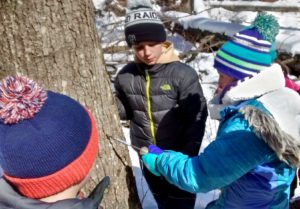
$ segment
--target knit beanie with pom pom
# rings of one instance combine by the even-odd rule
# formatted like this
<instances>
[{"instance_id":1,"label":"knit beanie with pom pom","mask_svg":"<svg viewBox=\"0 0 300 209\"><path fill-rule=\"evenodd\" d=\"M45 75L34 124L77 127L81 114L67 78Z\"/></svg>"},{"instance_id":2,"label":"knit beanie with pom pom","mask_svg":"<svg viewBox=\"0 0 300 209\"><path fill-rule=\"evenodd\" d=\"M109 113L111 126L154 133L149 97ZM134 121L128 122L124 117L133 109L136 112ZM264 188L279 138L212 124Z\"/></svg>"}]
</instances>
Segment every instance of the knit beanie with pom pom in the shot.
<instances>
[{"instance_id":1,"label":"knit beanie with pom pom","mask_svg":"<svg viewBox=\"0 0 300 209\"><path fill-rule=\"evenodd\" d=\"M234 35L233 39L223 44L217 53L214 63L214 66L218 71L230 76L239 80L256 74L271 67L272 64L276 57L275 44L275 38L279 31L279 25L276 19L272 15L268 15L265 13L259 13L252 24Z\"/></svg>"},{"instance_id":2,"label":"knit beanie with pom pom","mask_svg":"<svg viewBox=\"0 0 300 209\"><path fill-rule=\"evenodd\" d=\"M81 182L87 175L91 169L96 157L98 150L98 136L93 115L77 102L69 97L55 92L43 90L37 83L32 80L25 77L15 76L4 78L0 83L0 164L4 173L4 178L18 190L23 195L32 198L39 199L53 195L63 191L68 188Z\"/></svg>"}]
</instances>

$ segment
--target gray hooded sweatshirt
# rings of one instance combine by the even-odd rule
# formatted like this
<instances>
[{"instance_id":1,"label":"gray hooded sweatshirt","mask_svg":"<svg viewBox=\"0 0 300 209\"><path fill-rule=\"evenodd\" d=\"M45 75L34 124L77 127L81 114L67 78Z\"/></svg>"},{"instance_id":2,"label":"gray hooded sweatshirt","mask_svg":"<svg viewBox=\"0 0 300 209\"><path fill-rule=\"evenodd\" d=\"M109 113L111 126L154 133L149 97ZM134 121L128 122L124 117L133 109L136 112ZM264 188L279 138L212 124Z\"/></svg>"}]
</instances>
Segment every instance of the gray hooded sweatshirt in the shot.
<instances>
[{"instance_id":1,"label":"gray hooded sweatshirt","mask_svg":"<svg viewBox=\"0 0 300 209\"><path fill-rule=\"evenodd\" d=\"M58 201L54 203L47 203L37 200L32 199L22 196L15 191L2 177L0 180L0 208L3 209L98 209L94 205L93 201L91 199L87 198L82 200L74 198L75 199L70 199Z\"/></svg>"}]
</instances>

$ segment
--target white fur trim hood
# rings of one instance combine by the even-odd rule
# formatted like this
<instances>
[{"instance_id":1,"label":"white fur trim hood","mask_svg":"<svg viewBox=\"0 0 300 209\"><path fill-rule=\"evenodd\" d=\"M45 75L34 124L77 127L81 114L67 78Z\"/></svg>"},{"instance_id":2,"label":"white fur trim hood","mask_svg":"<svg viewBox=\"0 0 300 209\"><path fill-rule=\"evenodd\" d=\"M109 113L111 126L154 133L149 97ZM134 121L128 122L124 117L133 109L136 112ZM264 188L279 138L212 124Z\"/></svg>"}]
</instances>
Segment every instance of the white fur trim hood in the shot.
<instances>
[{"instance_id":1,"label":"white fur trim hood","mask_svg":"<svg viewBox=\"0 0 300 209\"><path fill-rule=\"evenodd\" d=\"M219 99L220 95L216 95L209 103L208 106L211 117L215 119L221 119L220 112L224 107L237 104L243 101L255 98L262 103L265 107L271 113L273 117L268 116L254 107L246 106L241 108L240 111L258 136L264 140L277 154L280 159L293 166L300 167L300 96L294 91L285 87L285 81L283 73L280 66L277 64L273 64L271 68L260 73L252 77L238 82L236 86L234 86L227 91L222 99L222 104L220 104Z\"/></svg>"},{"instance_id":2,"label":"white fur trim hood","mask_svg":"<svg viewBox=\"0 0 300 209\"><path fill-rule=\"evenodd\" d=\"M226 106L236 104L240 102L258 97L268 93L277 89L284 88L285 84L285 79L281 68L278 64L274 64L267 70L265 70L258 74L250 78L246 78L243 80L238 81L236 85L230 88L225 94L222 99L220 105L220 94L215 95L213 99L209 102L208 107L210 114L211 118L216 119L220 119L220 110Z\"/></svg>"}]
</instances>

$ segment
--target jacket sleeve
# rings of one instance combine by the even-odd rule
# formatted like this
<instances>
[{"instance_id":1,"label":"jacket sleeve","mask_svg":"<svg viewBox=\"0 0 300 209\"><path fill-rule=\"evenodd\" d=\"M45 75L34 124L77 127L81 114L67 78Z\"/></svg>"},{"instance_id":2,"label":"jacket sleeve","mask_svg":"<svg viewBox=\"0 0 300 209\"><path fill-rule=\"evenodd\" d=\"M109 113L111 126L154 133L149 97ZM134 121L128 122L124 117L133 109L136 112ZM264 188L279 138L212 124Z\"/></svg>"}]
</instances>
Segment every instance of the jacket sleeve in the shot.
<instances>
[{"instance_id":1,"label":"jacket sleeve","mask_svg":"<svg viewBox=\"0 0 300 209\"><path fill-rule=\"evenodd\" d=\"M156 165L158 170L170 183L175 185L182 189L192 193L207 192L217 188L221 188L232 183L255 167L261 163L274 158L274 153L263 141L258 138L251 131L235 131L218 138L214 141L198 156L190 158L186 155L176 152L165 152L159 155L156 161Z\"/></svg>"},{"instance_id":2,"label":"jacket sleeve","mask_svg":"<svg viewBox=\"0 0 300 209\"><path fill-rule=\"evenodd\" d=\"M182 150L183 154L187 154L190 156L194 156L198 154L199 150L205 130L205 123L208 115L207 108L206 100L203 93L199 80L199 78L195 70L191 69L181 82L179 92L179 102L178 100L179 108L180 119L183 122L185 130L185 135L182 137L185 141L185 145Z\"/></svg>"},{"instance_id":3,"label":"jacket sleeve","mask_svg":"<svg viewBox=\"0 0 300 209\"><path fill-rule=\"evenodd\" d=\"M132 117L132 111L129 104L125 94L120 85L119 80L119 76L117 76L114 83L115 91L115 97L118 110L119 114L121 120L130 120Z\"/></svg>"}]
</instances>

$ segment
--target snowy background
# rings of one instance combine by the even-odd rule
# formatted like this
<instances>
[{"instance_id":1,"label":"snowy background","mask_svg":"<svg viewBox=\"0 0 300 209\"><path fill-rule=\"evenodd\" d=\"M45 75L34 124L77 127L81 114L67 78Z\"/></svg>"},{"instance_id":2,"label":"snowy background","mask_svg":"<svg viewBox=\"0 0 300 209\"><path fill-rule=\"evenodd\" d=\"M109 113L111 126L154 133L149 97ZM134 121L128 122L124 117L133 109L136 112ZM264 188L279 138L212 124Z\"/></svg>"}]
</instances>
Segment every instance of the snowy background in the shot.
<instances>
[{"instance_id":1,"label":"snowy background","mask_svg":"<svg viewBox=\"0 0 300 209\"><path fill-rule=\"evenodd\" d=\"M256 12L234 12L219 8L211 9L204 5L203 0L195 0L196 15L192 15L174 11L170 11L163 14L184 26L184 28L198 28L221 33L231 36L238 31L244 26L248 25L256 17ZM101 11L102 16L97 18L97 27L101 40L102 48L113 46L125 47L126 43L124 39L124 17L117 17L112 13L103 11L100 9L105 7L105 0L94 0L95 7ZM286 13L278 12L267 12L276 16L281 26L280 33L277 37L277 46L278 50L294 54L300 54L300 12L290 12ZM187 64L194 68L199 74L199 80L202 86L205 95L208 101L212 97L218 77L217 73L213 67L214 53L199 53L195 59ZM137 153L129 147L130 156L132 161L132 166L137 183L139 196L144 209L156 209L157 207L152 195L143 177L139 166L139 162ZM108 71L114 75L119 70L129 61L133 60L132 51L124 50L117 53L105 53L104 56ZM197 44L185 41L180 35L174 34L168 34L168 40L173 42L178 54L187 52L196 48ZM208 118L206 130L200 152L214 139L218 122ZM197 194L197 200L195 208L199 209L203 209L209 201L217 198L219 191L215 190L205 194L201 193ZM290 6L300 7L300 1L296 0L280 0L273 4L275 8L279 4L281 7ZM130 141L128 128L123 127L124 135L129 143ZM256 4L266 4L258 1L247 1L247 5ZM154 5L154 9L160 12L160 7ZM237 4L245 3L245 1L233 1ZM232 4L232 1L225 1L221 2L228 2ZM211 1L212 3L217 1Z\"/></svg>"}]
</instances>

